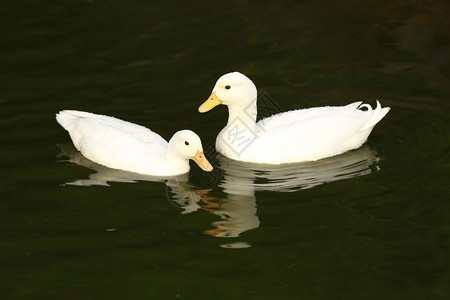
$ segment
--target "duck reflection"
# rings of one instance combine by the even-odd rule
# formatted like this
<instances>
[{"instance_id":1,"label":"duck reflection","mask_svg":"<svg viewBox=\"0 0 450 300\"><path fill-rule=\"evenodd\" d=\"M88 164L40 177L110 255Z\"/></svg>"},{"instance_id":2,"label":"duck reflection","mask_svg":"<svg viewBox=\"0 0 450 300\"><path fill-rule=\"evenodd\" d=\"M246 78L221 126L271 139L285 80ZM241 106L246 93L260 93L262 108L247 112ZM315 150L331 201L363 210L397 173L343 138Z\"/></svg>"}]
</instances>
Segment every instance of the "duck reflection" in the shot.
<instances>
[{"instance_id":1,"label":"duck reflection","mask_svg":"<svg viewBox=\"0 0 450 300\"><path fill-rule=\"evenodd\" d=\"M224 189L234 193L245 194L247 195L256 191L265 191L288 192L311 188L326 183L366 175L379 169L378 163L380 159L377 156L377 152L366 145L361 148L334 157L323 159L318 161L278 165L268 165L244 163L230 159L224 156L218 157L221 169L225 175L221 185Z\"/></svg>"},{"instance_id":2,"label":"duck reflection","mask_svg":"<svg viewBox=\"0 0 450 300\"><path fill-rule=\"evenodd\" d=\"M90 169L97 172L89 174L89 178L76 180L64 183L64 185L87 186L101 185L102 186L109 186L110 182L134 183L140 181L162 182L166 185L168 198L174 204L182 209L182 215L196 211L200 208L199 202L202 196L210 190L197 190L189 181L189 175L185 174L167 177L144 175L131 172L113 169L100 165L86 158L71 144L58 144L61 151L57 156L60 162L70 162Z\"/></svg>"},{"instance_id":3,"label":"duck reflection","mask_svg":"<svg viewBox=\"0 0 450 300\"><path fill-rule=\"evenodd\" d=\"M188 180L204 182L203 178L195 178L196 174L187 174L165 178L140 174L108 168L95 163L85 158L70 144L58 145L62 152L58 155L59 161L66 161L80 165L95 171L85 179L78 179L64 184L83 186L101 185L108 186L110 182L121 182L130 183L141 181L163 182L166 186L168 198L173 204L182 209L182 215L202 210L218 216L220 220L212 223L213 228L205 230L204 233L216 237L239 237L242 233L260 227L260 221L257 214L256 192L268 191L273 192L292 192L304 189L308 189L326 183L366 175L379 170L377 153L367 145L359 149L337 156L313 162L279 165L279 166L244 163L236 161L220 155L216 156L215 170L207 175L202 174L198 176L212 176L213 186L218 186L221 190L199 189ZM220 245L225 248L242 248L251 247L248 243L240 241L235 243Z\"/></svg>"},{"instance_id":4,"label":"duck reflection","mask_svg":"<svg viewBox=\"0 0 450 300\"><path fill-rule=\"evenodd\" d=\"M365 175L378 170L379 159L375 151L367 145L359 149L351 151L341 155L313 162L279 165L279 166L244 163L218 155L217 159L219 167L212 175L216 176L218 185L227 196L223 198L213 197L207 194L202 196L202 209L219 216L221 220L213 223L214 228L203 232L216 237L238 237L241 233L259 227L260 222L257 213L255 192L265 191L280 192L291 192L314 187L326 183ZM232 247L232 244L227 244L226 247Z\"/></svg>"},{"instance_id":5,"label":"duck reflection","mask_svg":"<svg viewBox=\"0 0 450 300\"><path fill-rule=\"evenodd\" d=\"M254 195L228 194L226 198L221 198L204 195L202 199L203 204L201 205L202 209L219 216L221 220L210 224L214 227L213 229L205 230L204 233L215 237L238 237L243 232L260 227L260 222L257 215L256 198Z\"/></svg>"}]
</instances>

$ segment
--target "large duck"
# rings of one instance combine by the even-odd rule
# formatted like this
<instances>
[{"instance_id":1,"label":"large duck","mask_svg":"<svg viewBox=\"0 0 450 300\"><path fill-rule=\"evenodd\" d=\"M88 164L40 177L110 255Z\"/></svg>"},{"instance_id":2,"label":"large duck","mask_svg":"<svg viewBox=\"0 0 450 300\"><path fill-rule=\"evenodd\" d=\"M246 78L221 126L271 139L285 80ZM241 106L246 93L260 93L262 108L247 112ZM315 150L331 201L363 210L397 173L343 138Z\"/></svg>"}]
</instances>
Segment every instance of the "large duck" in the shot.
<instances>
[{"instance_id":1,"label":"large duck","mask_svg":"<svg viewBox=\"0 0 450 300\"><path fill-rule=\"evenodd\" d=\"M204 113L221 104L228 106L229 115L227 124L218 135L216 141L216 151L228 157L240 161L256 163L277 164L312 161L337 155L359 147L366 141L373 128L389 111L389 107L382 108L378 100L375 110L368 104L356 102L343 106L334 106L318 107L295 110L280 113L256 122L257 112L257 89L254 83L246 76L238 72L231 72L220 77L214 87L211 95L199 108L199 112Z\"/></svg>"}]
</instances>

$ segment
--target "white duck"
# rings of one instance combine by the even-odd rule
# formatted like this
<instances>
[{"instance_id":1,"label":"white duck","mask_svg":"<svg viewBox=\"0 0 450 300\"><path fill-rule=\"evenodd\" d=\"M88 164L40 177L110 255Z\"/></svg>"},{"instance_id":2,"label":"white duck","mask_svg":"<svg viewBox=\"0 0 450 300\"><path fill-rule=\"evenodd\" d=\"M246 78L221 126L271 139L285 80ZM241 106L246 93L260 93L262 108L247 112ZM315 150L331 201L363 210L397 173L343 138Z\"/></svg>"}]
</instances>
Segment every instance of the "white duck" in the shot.
<instances>
[{"instance_id":1,"label":"white duck","mask_svg":"<svg viewBox=\"0 0 450 300\"><path fill-rule=\"evenodd\" d=\"M238 72L233 72L224 75L218 79L210 97L199 108L199 112L204 113L221 104L228 105L229 116L227 125L219 134L216 140L216 148L218 152L230 158L241 161L257 163L278 164L317 160L328 157L334 156L359 147L366 141L373 128L389 111L389 107L382 108L377 100L377 106L374 110L370 105L357 102L344 106L320 107L295 110L274 115L256 122L257 110L257 89L253 82L246 76Z\"/></svg>"},{"instance_id":2,"label":"white duck","mask_svg":"<svg viewBox=\"0 0 450 300\"><path fill-rule=\"evenodd\" d=\"M118 119L113 117L72 110L64 110L55 115L59 124L68 131L75 146L85 157L97 163L108 167L142 174L160 176L172 176L186 173L190 170L189 159L193 159L202 169L209 172L213 168L204 155L201 141L197 134L189 130L182 130L175 133L169 143L159 135L145 127Z\"/></svg>"}]
</instances>

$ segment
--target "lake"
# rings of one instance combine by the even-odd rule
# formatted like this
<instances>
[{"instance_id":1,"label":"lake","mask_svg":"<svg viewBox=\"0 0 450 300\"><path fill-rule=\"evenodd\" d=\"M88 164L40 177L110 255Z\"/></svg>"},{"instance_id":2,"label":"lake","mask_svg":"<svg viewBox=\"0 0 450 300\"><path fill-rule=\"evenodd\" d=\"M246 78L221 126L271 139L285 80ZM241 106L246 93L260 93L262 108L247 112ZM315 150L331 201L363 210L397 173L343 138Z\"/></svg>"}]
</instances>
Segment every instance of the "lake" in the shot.
<instances>
[{"instance_id":1,"label":"lake","mask_svg":"<svg viewBox=\"0 0 450 300\"><path fill-rule=\"evenodd\" d=\"M390 1L238 1L171 1L25 0L0 3L0 166L3 174L0 184L0 282L2 299L226 299L450 299L450 190L449 186L450 4L444 0ZM221 75L236 70L249 76L259 89L260 117L281 111L317 106L344 105L356 101L392 107L390 112L374 129L366 144L357 150L315 162L278 166L241 164L215 153L214 140L227 121L227 107L221 106L204 115L197 112ZM192 162L190 173L165 180L109 169L88 161L75 150L66 131L55 121L55 114L62 109L75 109L113 116L151 128L168 140L176 130L188 128L198 133L215 171L206 174Z\"/></svg>"}]
</instances>

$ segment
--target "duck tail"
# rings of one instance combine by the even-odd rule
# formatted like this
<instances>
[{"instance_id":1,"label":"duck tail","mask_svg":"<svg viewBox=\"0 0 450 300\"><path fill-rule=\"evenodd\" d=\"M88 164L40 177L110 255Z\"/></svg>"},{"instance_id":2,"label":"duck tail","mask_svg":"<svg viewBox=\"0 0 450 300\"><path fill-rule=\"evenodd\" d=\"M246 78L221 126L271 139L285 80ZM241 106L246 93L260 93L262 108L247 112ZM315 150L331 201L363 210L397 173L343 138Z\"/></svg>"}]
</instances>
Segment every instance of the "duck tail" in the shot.
<instances>
[{"instance_id":1,"label":"duck tail","mask_svg":"<svg viewBox=\"0 0 450 300\"><path fill-rule=\"evenodd\" d=\"M56 114L56 119L59 124L65 129L70 132L74 127L75 125L75 121L79 119L81 117L77 111L68 110L64 110Z\"/></svg>"},{"instance_id":2,"label":"duck tail","mask_svg":"<svg viewBox=\"0 0 450 300\"><path fill-rule=\"evenodd\" d=\"M376 101L377 105L375 109L372 109L371 105L367 104L363 104L359 105L359 109L363 108L367 109L366 113L370 114L370 119L369 117L368 122L358 131L362 132L368 129L372 128L390 111L390 107L386 107L382 108L380 103L378 100Z\"/></svg>"}]
</instances>

